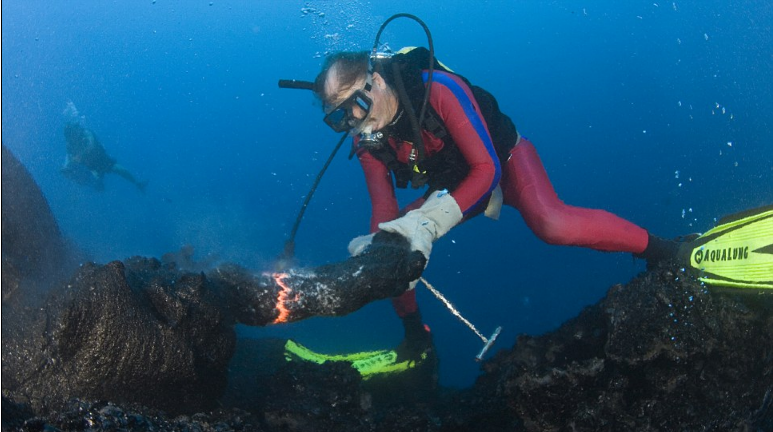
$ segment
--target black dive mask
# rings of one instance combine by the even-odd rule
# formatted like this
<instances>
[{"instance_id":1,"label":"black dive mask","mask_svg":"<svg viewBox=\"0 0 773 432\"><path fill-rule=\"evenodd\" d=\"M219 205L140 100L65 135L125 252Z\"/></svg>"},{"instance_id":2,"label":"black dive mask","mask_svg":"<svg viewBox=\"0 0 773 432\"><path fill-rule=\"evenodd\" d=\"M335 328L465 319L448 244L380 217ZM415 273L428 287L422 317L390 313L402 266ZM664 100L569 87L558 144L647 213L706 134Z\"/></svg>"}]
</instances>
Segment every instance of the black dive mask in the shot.
<instances>
[{"instance_id":1,"label":"black dive mask","mask_svg":"<svg viewBox=\"0 0 773 432\"><path fill-rule=\"evenodd\" d=\"M373 104L371 98L367 96L363 90L357 90L323 117L324 122L336 132L345 132L359 127L362 122L369 114ZM364 117L357 119L353 114L354 107L356 107L364 112Z\"/></svg>"}]
</instances>

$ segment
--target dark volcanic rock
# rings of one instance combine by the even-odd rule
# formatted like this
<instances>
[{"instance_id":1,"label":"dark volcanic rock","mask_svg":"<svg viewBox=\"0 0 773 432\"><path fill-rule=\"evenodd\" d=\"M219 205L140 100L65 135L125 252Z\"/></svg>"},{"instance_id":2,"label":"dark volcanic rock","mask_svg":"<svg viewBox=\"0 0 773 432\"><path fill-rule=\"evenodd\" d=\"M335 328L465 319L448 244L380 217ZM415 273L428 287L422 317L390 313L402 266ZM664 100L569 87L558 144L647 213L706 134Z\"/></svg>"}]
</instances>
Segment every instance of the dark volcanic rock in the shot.
<instances>
[{"instance_id":1,"label":"dark volcanic rock","mask_svg":"<svg viewBox=\"0 0 773 432\"><path fill-rule=\"evenodd\" d=\"M3 303L25 290L19 290L19 286L25 282L38 284L42 282L50 282L54 276L59 275L69 257L69 250L48 204L38 186L27 170L3 144L2 149L2 275L2 298Z\"/></svg>"},{"instance_id":2,"label":"dark volcanic rock","mask_svg":"<svg viewBox=\"0 0 773 432\"><path fill-rule=\"evenodd\" d=\"M773 384L773 296L765 293L707 288L681 273L666 268L642 275L626 285L615 285L600 303L589 308L554 332L538 337L521 336L514 350L500 353L485 365L486 375L475 385L474 393L480 395L496 395L502 399L513 421L523 422L524 429L536 431L563 430L613 431L620 430L769 430L773 424L770 395Z\"/></svg>"},{"instance_id":3,"label":"dark volcanic rock","mask_svg":"<svg viewBox=\"0 0 773 432\"><path fill-rule=\"evenodd\" d=\"M350 430L367 430L373 421L367 413L371 406L370 396L361 389L361 379L358 373L347 364L335 363L325 364L310 368L306 365L291 362L280 369L262 390L263 414L267 424L274 430L307 431Z\"/></svg>"},{"instance_id":4,"label":"dark volcanic rock","mask_svg":"<svg viewBox=\"0 0 773 432\"><path fill-rule=\"evenodd\" d=\"M204 276L179 273L173 267L161 268L158 261L138 259L101 266L88 264L80 268L72 264L73 257L39 188L27 171L3 145L2 152L2 283L3 287L2 356L3 421L33 410L40 413L58 407L72 397L140 403L173 412L214 408L225 387L228 363L234 346L233 322L224 318L216 299L204 284Z\"/></svg>"},{"instance_id":5,"label":"dark volcanic rock","mask_svg":"<svg viewBox=\"0 0 773 432\"><path fill-rule=\"evenodd\" d=\"M221 314L217 299L205 285L204 275L179 274L172 269L163 269L158 261L136 258L123 263L115 262L103 266L85 264L70 283L54 294L46 308L48 323L44 332L28 335L40 347L32 361L17 362L14 368L6 368L4 351L3 377L13 377L13 383L2 385L28 400L36 408L56 406L71 397L122 402L134 402L177 413L214 408L226 385L228 363L232 354L235 341L232 322Z\"/></svg>"},{"instance_id":6,"label":"dark volcanic rock","mask_svg":"<svg viewBox=\"0 0 773 432\"><path fill-rule=\"evenodd\" d=\"M72 399L57 412L52 412L46 415L16 421L6 422L6 401L3 399L3 430L30 431L135 431L224 432L242 431L251 432L259 432L263 431L258 422L250 413L234 409L230 410L217 410L206 414L202 413L190 415L170 416L165 412L137 405L118 405L107 402L92 402L76 399Z\"/></svg>"},{"instance_id":7,"label":"dark volcanic rock","mask_svg":"<svg viewBox=\"0 0 773 432\"><path fill-rule=\"evenodd\" d=\"M93 421L98 413L108 409L110 422L128 420L115 412L131 412L136 425L153 424L156 430L196 430L335 431L408 431L525 430L532 431L705 430L766 431L773 427L773 340L773 297L756 293L709 289L672 270L662 269L642 275L628 284L611 287L607 297L555 331L538 337L521 336L513 349L501 352L483 366L486 372L470 390L417 397L417 388L402 375L364 382L348 365L286 362L281 355L282 341L256 341L231 363L231 390L221 400L230 410L177 418L164 417L155 411L166 402L151 398L152 408L106 408L105 403L79 401L88 407L75 411L73 402L58 411L35 411L40 417L30 419L31 411L4 392L3 419L9 418L25 430L41 430L45 424L67 429L68 422ZM133 284L163 287L186 284L183 299L200 299L196 283L178 280L173 284L163 281L164 267L143 273L159 264L151 260L135 260L123 266L119 263L82 270L83 280L102 280L118 287L108 293L120 299L117 304L94 294L81 294L79 302L105 305L111 310L142 311L139 301L154 305L149 310L161 311L155 319L140 315L138 321L182 325L198 314L185 314L194 306L174 297L126 297L129 290L119 276L122 271ZM139 376L147 391L174 395L174 390L155 385L169 369L154 372L128 369ZM60 333L82 334L92 344L103 342L68 324L58 326ZM126 396L120 388L100 394L99 399L114 400ZM217 342L206 338L191 346L207 352L205 346ZM185 392L203 393L191 387L200 380L192 375ZM76 364L82 365L97 354L87 351ZM152 357L139 356L157 369L160 363ZM79 391L97 398L92 387L81 387ZM141 426L125 426L124 430L143 430ZM154 331L143 327L129 332ZM389 383L387 392L378 386ZM187 333L200 334L202 328Z\"/></svg>"}]
</instances>

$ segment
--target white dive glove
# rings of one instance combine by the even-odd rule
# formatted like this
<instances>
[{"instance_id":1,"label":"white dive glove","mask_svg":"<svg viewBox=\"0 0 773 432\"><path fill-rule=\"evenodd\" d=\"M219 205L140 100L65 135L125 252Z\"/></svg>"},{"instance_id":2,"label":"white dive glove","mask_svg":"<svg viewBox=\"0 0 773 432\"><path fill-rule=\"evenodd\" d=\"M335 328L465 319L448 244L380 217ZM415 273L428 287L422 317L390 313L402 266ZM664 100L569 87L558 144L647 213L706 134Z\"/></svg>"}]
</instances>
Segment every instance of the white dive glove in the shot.
<instances>
[{"instance_id":1,"label":"white dive glove","mask_svg":"<svg viewBox=\"0 0 773 432\"><path fill-rule=\"evenodd\" d=\"M433 242L445 234L462 220L463 216L460 208L456 201L447 190L433 192L420 208L411 211L399 218L392 221L379 224L379 228L384 231L400 234L410 241L412 250L419 250L428 260Z\"/></svg>"},{"instance_id":2,"label":"white dive glove","mask_svg":"<svg viewBox=\"0 0 773 432\"><path fill-rule=\"evenodd\" d=\"M359 236L351 240L348 246L348 251L351 256L356 256L362 253L367 247L371 245L375 233L371 233L371 234Z\"/></svg>"},{"instance_id":3,"label":"white dive glove","mask_svg":"<svg viewBox=\"0 0 773 432\"><path fill-rule=\"evenodd\" d=\"M356 256L362 253L367 247L371 245L375 233L359 236L351 240L348 246L348 250L351 256ZM417 279L410 282L409 285L408 290L414 289L420 279Z\"/></svg>"}]
</instances>

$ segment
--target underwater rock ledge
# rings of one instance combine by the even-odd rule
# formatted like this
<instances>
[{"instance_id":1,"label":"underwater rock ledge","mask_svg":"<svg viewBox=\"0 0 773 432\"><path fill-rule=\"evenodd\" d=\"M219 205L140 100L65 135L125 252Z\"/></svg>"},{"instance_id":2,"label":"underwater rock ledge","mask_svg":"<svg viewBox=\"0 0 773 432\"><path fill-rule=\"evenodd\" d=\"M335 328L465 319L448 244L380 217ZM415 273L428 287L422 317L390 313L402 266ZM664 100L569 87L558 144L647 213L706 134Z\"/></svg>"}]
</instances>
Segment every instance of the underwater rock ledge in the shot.
<instances>
[{"instance_id":1,"label":"underwater rock ledge","mask_svg":"<svg viewBox=\"0 0 773 432\"><path fill-rule=\"evenodd\" d=\"M252 359L252 371L240 367L238 379L264 397L257 401L226 393L221 408L182 415L163 413L156 407L145 408L134 404L116 404L101 400L77 399L53 411L36 411L13 397L13 392L3 391L3 428L9 430L42 430L43 426L69 430L115 430L119 424L122 430L154 430L357 431L405 430L452 431L474 430L509 431L620 431L678 430L683 431L773 431L773 295L707 288L668 267L642 274L627 284L612 286L606 297L554 331L537 337L521 335L513 349L501 351L484 365L484 373L472 388L459 391L442 389L433 395L415 398L414 382L402 376L379 382L362 381L357 372L343 364L289 363L268 346L282 342L258 341L241 361ZM391 384L390 399L375 397ZM146 390L154 392L155 386L149 381Z\"/></svg>"},{"instance_id":2,"label":"underwater rock ledge","mask_svg":"<svg viewBox=\"0 0 773 432\"><path fill-rule=\"evenodd\" d=\"M528 431L575 430L612 431L619 430L742 431L773 430L773 406L770 399L773 386L773 296L766 291L708 288L674 268L662 267L654 271L644 273L627 284L613 286L599 303L589 307L555 331L538 337L521 336L512 350L499 353L484 366L485 372L472 391L478 395L498 395L501 415L510 416Z\"/></svg>"}]
</instances>

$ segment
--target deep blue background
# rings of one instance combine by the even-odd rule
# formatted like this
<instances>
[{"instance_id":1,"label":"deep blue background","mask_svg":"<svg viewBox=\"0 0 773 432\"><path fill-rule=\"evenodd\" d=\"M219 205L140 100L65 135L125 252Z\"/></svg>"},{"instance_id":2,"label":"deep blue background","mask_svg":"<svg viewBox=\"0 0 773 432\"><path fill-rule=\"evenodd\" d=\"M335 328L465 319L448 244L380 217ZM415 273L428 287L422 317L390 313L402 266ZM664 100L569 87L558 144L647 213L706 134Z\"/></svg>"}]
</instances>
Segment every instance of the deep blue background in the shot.
<instances>
[{"instance_id":1,"label":"deep blue background","mask_svg":"<svg viewBox=\"0 0 773 432\"><path fill-rule=\"evenodd\" d=\"M684 2L620 1L447 1L443 2L291 1L29 1L2 2L2 140L31 171L45 193L64 232L100 262L137 255L156 257L191 243L199 256L211 254L256 270L266 269L281 249L305 194L338 138L321 123L321 109L307 92L277 89L278 78L314 79L326 51L370 48L380 23L395 12L419 15L431 28L439 59L494 94L521 132L535 143L560 197L570 204L608 209L665 237L705 230L721 215L773 202L773 35L773 7L768 0L735 2L705 0ZM499 324L505 329L495 348L511 347L518 333L538 334L554 328L603 296L612 284L625 282L643 268L627 254L605 254L583 249L547 246L534 237L515 210L507 208L498 222L482 218L456 228L436 245L425 276L487 335ZM297 239L297 255L302 265L316 265L345 258L348 240L368 231L369 205L360 168L341 153L333 163L308 210ZM331 351L393 347L401 340L401 327L388 302L379 302L345 318L319 319L273 328L239 328L242 336L288 336L316 350ZM72 100L113 157L149 183L146 196L118 177L108 177L104 193L82 188L59 174L65 153L62 110ZM455 386L470 386L480 366L472 361L481 342L421 287L418 294L426 322L432 327L441 360L441 383ZM409 20L396 20L381 37L393 47L426 44L422 30Z\"/></svg>"}]
</instances>

